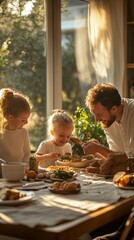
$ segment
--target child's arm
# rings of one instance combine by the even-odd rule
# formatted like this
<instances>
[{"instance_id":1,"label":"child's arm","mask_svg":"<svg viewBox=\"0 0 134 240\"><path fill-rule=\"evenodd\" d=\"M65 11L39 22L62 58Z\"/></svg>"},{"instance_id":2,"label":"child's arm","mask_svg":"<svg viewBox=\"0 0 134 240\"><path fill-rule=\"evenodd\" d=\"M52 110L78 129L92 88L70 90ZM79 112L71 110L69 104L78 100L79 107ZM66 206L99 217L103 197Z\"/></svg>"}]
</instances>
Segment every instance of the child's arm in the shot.
<instances>
[{"instance_id":1,"label":"child's arm","mask_svg":"<svg viewBox=\"0 0 134 240\"><path fill-rule=\"evenodd\" d=\"M54 161L58 159L60 155L61 154L54 152L50 152L52 153L44 154L36 153L36 155L35 155L39 163L40 163L46 160L54 160Z\"/></svg>"}]
</instances>

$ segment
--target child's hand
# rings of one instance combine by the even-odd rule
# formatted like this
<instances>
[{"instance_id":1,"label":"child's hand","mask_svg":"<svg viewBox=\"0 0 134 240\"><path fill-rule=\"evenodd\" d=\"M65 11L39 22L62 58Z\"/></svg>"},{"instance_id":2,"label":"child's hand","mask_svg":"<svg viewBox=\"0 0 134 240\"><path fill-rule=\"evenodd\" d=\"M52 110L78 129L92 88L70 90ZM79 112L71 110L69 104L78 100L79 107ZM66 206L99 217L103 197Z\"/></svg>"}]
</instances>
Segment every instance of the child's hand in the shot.
<instances>
[{"instance_id":1,"label":"child's hand","mask_svg":"<svg viewBox=\"0 0 134 240\"><path fill-rule=\"evenodd\" d=\"M49 153L48 156L53 160L57 160L59 158L60 154L55 152L51 152L53 153Z\"/></svg>"}]
</instances>

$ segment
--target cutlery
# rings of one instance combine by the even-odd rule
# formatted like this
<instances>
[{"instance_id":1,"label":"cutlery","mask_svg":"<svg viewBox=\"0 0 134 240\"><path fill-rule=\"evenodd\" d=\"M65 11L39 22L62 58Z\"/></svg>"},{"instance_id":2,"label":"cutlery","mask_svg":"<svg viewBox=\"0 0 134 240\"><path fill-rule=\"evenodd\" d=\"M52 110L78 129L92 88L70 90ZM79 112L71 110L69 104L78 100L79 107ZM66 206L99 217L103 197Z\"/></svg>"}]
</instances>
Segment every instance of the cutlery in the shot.
<instances>
[{"instance_id":1,"label":"cutlery","mask_svg":"<svg viewBox=\"0 0 134 240\"><path fill-rule=\"evenodd\" d=\"M38 182L26 183L21 186L24 187L26 187L24 188L31 187L40 186L45 184L44 181L40 181Z\"/></svg>"}]
</instances>

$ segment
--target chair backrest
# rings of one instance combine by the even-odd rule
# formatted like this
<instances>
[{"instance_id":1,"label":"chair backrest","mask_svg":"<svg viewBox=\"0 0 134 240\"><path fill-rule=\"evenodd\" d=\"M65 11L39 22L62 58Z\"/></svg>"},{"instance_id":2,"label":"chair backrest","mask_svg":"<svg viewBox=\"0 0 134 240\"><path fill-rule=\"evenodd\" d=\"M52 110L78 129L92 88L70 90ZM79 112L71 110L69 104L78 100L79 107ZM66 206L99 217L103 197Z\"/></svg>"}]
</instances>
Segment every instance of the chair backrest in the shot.
<instances>
[{"instance_id":1,"label":"chair backrest","mask_svg":"<svg viewBox=\"0 0 134 240\"><path fill-rule=\"evenodd\" d=\"M121 235L121 236L120 240L127 240L128 238L128 236L130 232L134 227L134 207L133 207L129 216L125 224L125 227ZM132 240L134 239L134 230L133 232L133 236Z\"/></svg>"}]
</instances>

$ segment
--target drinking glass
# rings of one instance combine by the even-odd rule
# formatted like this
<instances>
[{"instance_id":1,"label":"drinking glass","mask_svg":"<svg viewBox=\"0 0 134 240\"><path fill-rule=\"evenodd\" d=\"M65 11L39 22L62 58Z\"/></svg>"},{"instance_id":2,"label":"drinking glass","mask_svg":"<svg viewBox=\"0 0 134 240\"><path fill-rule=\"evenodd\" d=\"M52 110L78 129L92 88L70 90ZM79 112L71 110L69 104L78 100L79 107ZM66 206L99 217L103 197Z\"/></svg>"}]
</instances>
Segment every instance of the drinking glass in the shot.
<instances>
[{"instance_id":1,"label":"drinking glass","mask_svg":"<svg viewBox=\"0 0 134 240\"><path fill-rule=\"evenodd\" d=\"M126 152L126 154L128 158L128 165L129 169L128 169L130 173L134 173L134 148L129 148Z\"/></svg>"}]
</instances>

